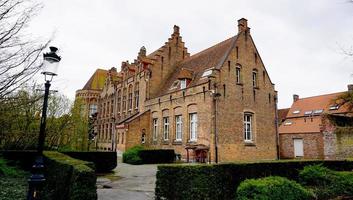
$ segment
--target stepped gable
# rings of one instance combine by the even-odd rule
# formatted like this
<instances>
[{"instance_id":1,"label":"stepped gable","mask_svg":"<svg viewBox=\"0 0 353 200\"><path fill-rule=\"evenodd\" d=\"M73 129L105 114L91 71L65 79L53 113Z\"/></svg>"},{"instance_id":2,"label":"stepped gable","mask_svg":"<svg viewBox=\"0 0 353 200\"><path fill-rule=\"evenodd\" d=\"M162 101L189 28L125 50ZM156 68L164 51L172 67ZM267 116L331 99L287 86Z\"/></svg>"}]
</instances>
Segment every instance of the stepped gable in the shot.
<instances>
[{"instance_id":1,"label":"stepped gable","mask_svg":"<svg viewBox=\"0 0 353 200\"><path fill-rule=\"evenodd\" d=\"M83 90L102 90L104 86L108 71L106 70L101 69L97 69L93 75L92 75L88 81L84 86L82 89Z\"/></svg>"},{"instance_id":2,"label":"stepped gable","mask_svg":"<svg viewBox=\"0 0 353 200\"><path fill-rule=\"evenodd\" d=\"M167 79L167 81L158 96L160 96L177 90L179 89L170 89L175 81L177 80L181 72L185 69L192 72L193 76L191 81L188 87L191 87L203 83L207 82L209 80L206 78L202 78L202 74L203 74L205 70L212 68L219 69L223 64L228 55L233 47L236 40L238 36L234 36L211 47L204 50L185 59L185 60L178 64L175 70L172 74L170 78Z\"/></svg>"}]
</instances>

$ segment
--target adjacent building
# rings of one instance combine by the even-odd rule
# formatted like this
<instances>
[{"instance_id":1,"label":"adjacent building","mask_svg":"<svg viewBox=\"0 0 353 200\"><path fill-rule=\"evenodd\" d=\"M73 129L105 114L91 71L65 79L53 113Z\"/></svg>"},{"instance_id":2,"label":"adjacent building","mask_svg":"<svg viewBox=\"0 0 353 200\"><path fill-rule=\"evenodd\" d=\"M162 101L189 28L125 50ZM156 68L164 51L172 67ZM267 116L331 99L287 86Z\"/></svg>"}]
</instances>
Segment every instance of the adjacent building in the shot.
<instances>
[{"instance_id":1,"label":"adjacent building","mask_svg":"<svg viewBox=\"0 0 353 200\"><path fill-rule=\"evenodd\" d=\"M293 103L290 109L280 110L280 112L288 112L279 128L280 150L280 158L284 159L289 158L325 159L332 159L349 157L353 157L353 135L352 122L353 111L345 104L341 105L337 99L341 95L345 92L340 92L336 93L310 97L301 98L297 95L293 95ZM353 85L348 85L348 91L352 93Z\"/></svg>"},{"instance_id":2,"label":"adjacent building","mask_svg":"<svg viewBox=\"0 0 353 200\"><path fill-rule=\"evenodd\" d=\"M98 135L96 139L97 148L101 150L114 150L123 151L136 145L142 145L148 148L173 149L180 155L182 159L201 162L214 161L224 162L239 160L269 160L276 159L277 152L276 117L276 92L251 35L246 19L242 18L238 22L238 26L234 35L229 38L194 55L190 55L182 38L178 26L173 26L173 32L163 46L147 55L145 46L141 48L135 60L122 62L120 72L113 68L108 70L104 85L99 95L98 106L97 125Z\"/></svg>"}]
</instances>

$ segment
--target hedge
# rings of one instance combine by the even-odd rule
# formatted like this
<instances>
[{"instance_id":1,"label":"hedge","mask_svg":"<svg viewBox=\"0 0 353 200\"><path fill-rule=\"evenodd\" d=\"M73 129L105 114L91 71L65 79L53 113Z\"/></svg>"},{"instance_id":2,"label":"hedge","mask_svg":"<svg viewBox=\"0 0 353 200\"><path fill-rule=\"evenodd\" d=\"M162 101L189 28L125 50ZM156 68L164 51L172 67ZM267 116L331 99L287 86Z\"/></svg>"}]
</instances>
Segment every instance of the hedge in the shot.
<instances>
[{"instance_id":1,"label":"hedge","mask_svg":"<svg viewBox=\"0 0 353 200\"><path fill-rule=\"evenodd\" d=\"M340 161L321 161L313 160L307 161L303 160L297 161L280 161L253 163L234 163L214 165L162 165L158 166L156 185L155 191L156 199L235 199L235 190L242 180L253 178L260 178L270 176L279 176L286 177L293 180L298 180L299 171L303 169L306 165L322 164L330 169L342 171L349 171L353 169L353 161L344 160Z\"/></svg>"},{"instance_id":2,"label":"hedge","mask_svg":"<svg viewBox=\"0 0 353 200\"><path fill-rule=\"evenodd\" d=\"M335 198L339 196L351 199L353 198L353 172L337 172L329 169L320 165L314 165L312 166L307 166L300 172L299 177L300 182L304 185L312 189L316 195L318 199L331 199Z\"/></svg>"},{"instance_id":3,"label":"hedge","mask_svg":"<svg viewBox=\"0 0 353 200\"><path fill-rule=\"evenodd\" d=\"M275 176L268 177L257 179L248 179L240 183L240 184L236 191L236 199L241 200L303 200L316 199L313 193L294 181L290 180L286 178Z\"/></svg>"},{"instance_id":4,"label":"hedge","mask_svg":"<svg viewBox=\"0 0 353 200\"><path fill-rule=\"evenodd\" d=\"M96 177L94 169L94 164L90 162L83 161L76 159L70 157L61 153L52 151L50 152L44 152L45 160L45 175L46 181L43 190L42 194L43 200L83 200L81 199L90 200L97 200L96 183Z\"/></svg>"},{"instance_id":5,"label":"hedge","mask_svg":"<svg viewBox=\"0 0 353 200\"><path fill-rule=\"evenodd\" d=\"M173 163L175 159L175 153L173 149L153 149L149 150L140 150L138 154L144 164L150 164L169 163Z\"/></svg>"},{"instance_id":6,"label":"hedge","mask_svg":"<svg viewBox=\"0 0 353 200\"><path fill-rule=\"evenodd\" d=\"M89 152L67 151L65 152L60 152L74 158L86 161L92 162L95 164L95 168L97 172L109 172L117 166L117 156L115 152L99 152L93 151ZM37 151L33 150L4 150L0 151L0 155L7 159L20 165L24 170L30 170L35 160L36 154L37 156Z\"/></svg>"},{"instance_id":7,"label":"hedge","mask_svg":"<svg viewBox=\"0 0 353 200\"><path fill-rule=\"evenodd\" d=\"M108 172L116 168L117 166L117 156L116 152L100 152L96 151L86 152L70 151L66 151L64 152L60 152L74 158L86 161L92 162L95 164L96 172L102 173L103 172Z\"/></svg>"},{"instance_id":8,"label":"hedge","mask_svg":"<svg viewBox=\"0 0 353 200\"><path fill-rule=\"evenodd\" d=\"M123 153L123 161L124 163L133 164L152 164L169 163L173 163L175 159L175 153L173 149L145 149L144 150L142 146L134 146Z\"/></svg>"}]
</instances>

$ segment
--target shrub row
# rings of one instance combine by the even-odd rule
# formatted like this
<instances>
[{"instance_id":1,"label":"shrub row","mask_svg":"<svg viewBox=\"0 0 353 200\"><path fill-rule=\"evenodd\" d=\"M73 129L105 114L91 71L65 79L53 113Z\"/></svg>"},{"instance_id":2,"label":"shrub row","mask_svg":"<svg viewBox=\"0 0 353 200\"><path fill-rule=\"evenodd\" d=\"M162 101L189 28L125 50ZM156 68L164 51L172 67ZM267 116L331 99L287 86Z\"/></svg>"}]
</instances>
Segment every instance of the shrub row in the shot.
<instances>
[{"instance_id":1,"label":"shrub row","mask_svg":"<svg viewBox=\"0 0 353 200\"><path fill-rule=\"evenodd\" d=\"M76 159L70 157L61 153L52 151L50 152L44 152L45 160L45 175L46 181L43 190L42 194L43 200L83 200L81 199L90 200L97 200L96 183L96 177L94 169L94 164L90 162L83 161Z\"/></svg>"},{"instance_id":2,"label":"shrub row","mask_svg":"<svg viewBox=\"0 0 353 200\"><path fill-rule=\"evenodd\" d=\"M312 189L316 195L317 199L331 199L335 198L339 196L351 199L353 198L353 172L339 172L331 170L320 165L315 165L313 166L307 166L300 172L299 177L301 183L306 186Z\"/></svg>"},{"instance_id":3,"label":"shrub row","mask_svg":"<svg viewBox=\"0 0 353 200\"><path fill-rule=\"evenodd\" d=\"M214 165L162 165L158 166L156 186L155 191L156 199L234 199L236 195L234 191L243 180L253 178L258 178L270 176L280 176L295 180L298 180L299 171L308 165L320 164L334 170L343 171L343 170L348 171L353 169L353 162L348 160L340 161L305 161L279 161L255 163L234 163Z\"/></svg>"},{"instance_id":4,"label":"shrub row","mask_svg":"<svg viewBox=\"0 0 353 200\"><path fill-rule=\"evenodd\" d=\"M92 162L95 164L95 168L97 172L108 172L115 168L117 165L117 156L115 152L97 152L93 151L89 152L68 151L64 152L61 153L63 153L70 156L71 157L82 160ZM0 155L1 155L12 162L16 162L16 164L19 164L22 168L26 170L30 170L34 162L35 158L37 154L37 151L33 150L7 150L3 151L0 151Z\"/></svg>"},{"instance_id":5,"label":"shrub row","mask_svg":"<svg viewBox=\"0 0 353 200\"><path fill-rule=\"evenodd\" d=\"M93 152L95 151L89 152L88 152L68 151L64 151L66 152L60 152L74 158L90 162L93 162L95 165L96 172L102 173L103 172L108 172L112 170L117 167L117 156L116 152Z\"/></svg>"},{"instance_id":6,"label":"shrub row","mask_svg":"<svg viewBox=\"0 0 353 200\"><path fill-rule=\"evenodd\" d=\"M254 179L248 179L242 182L239 186L236 191L236 199L239 200L282 200L280 199L287 200L303 200L314 199L315 197L313 193L294 181L289 180L286 178L275 176L271 176L266 178Z\"/></svg>"},{"instance_id":7,"label":"shrub row","mask_svg":"<svg viewBox=\"0 0 353 200\"><path fill-rule=\"evenodd\" d=\"M173 149L145 149L144 150L142 146L136 146L129 149L125 152L123 154L123 161L124 163L135 164L150 164L169 163L173 163L175 159L175 153Z\"/></svg>"}]
</instances>

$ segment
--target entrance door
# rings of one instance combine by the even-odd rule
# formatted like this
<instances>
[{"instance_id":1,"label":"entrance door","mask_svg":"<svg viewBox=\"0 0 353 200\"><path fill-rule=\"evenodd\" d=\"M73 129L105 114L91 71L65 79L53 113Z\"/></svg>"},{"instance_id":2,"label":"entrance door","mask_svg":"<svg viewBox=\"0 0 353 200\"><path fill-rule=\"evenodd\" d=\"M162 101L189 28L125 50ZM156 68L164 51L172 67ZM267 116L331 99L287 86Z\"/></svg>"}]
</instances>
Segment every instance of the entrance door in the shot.
<instances>
[{"instance_id":1,"label":"entrance door","mask_svg":"<svg viewBox=\"0 0 353 200\"><path fill-rule=\"evenodd\" d=\"M294 156L297 157L302 157L304 156L303 147L303 139L293 139L294 143Z\"/></svg>"}]
</instances>

